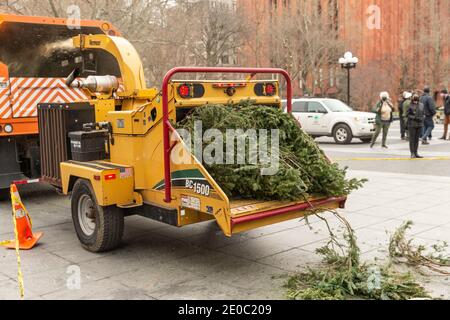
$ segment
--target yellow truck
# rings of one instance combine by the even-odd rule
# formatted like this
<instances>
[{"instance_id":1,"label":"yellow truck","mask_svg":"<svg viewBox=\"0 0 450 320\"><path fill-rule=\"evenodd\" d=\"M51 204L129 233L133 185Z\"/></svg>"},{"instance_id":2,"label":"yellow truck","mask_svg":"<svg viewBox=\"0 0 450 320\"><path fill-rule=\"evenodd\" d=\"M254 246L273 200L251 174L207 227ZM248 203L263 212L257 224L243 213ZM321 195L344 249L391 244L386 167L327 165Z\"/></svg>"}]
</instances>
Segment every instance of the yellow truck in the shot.
<instances>
[{"instance_id":1,"label":"yellow truck","mask_svg":"<svg viewBox=\"0 0 450 320\"><path fill-rule=\"evenodd\" d=\"M67 86L84 90L90 99L73 103L51 103L38 105L38 109L42 170L43 178L62 190L65 195L71 194L71 207L73 220L79 240L86 249L93 252L99 252L115 249L120 243L124 227L124 217L136 214L178 227L215 219L225 235L230 237L237 233L303 216L313 209L344 208L346 197L318 197L303 201L279 201L235 200L227 196L201 163L190 152L172 125L183 119L190 110L208 103L221 104L236 103L250 99L259 105L266 105L281 109L280 84L275 80L255 80L251 75L240 81L177 81L172 79L176 74L187 73L279 74L285 77L287 83L288 111L291 111L292 92L291 81L287 72L280 69L232 68L175 68L168 72L163 81L162 90L146 87L143 68L140 57L133 46L124 38L106 35L79 35L72 39L74 47L80 50L105 51L115 58L120 68L121 79L111 76L90 76L86 78L78 78L80 70L75 70L67 79ZM180 163L172 159L174 148L182 151L191 160ZM119 83L124 87L119 91Z\"/></svg>"}]
</instances>

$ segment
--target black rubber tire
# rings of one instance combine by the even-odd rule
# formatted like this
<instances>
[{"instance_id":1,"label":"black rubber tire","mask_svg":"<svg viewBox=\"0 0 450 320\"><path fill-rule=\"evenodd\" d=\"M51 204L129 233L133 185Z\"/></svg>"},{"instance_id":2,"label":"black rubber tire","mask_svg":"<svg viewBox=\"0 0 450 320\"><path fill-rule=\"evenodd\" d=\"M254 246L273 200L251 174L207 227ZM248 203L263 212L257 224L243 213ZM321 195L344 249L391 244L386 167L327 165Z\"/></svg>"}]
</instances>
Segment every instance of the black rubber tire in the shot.
<instances>
[{"instance_id":1,"label":"black rubber tire","mask_svg":"<svg viewBox=\"0 0 450 320\"><path fill-rule=\"evenodd\" d=\"M71 203L72 217L76 233L83 247L90 252L98 253L112 250L116 248L120 245L122 239L124 228L124 210L115 206L102 207L98 205L95 195L90 182L80 178L75 184L72 192ZM95 228L92 235L87 234L81 229L78 212L78 202L83 195L86 195L90 197L94 204L95 216Z\"/></svg>"},{"instance_id":2,"label":"black rubber tire","mask_svg":"<svg viewBox=\"0 0 450 320\"><path fill-rule=\"evenodd\" d=\"M333 130L333 137L336 143L339 144L350 144L353 139L353 135L351 129L348 125L344 124L339 124L335 126ZM347 133L346 139L344 140L340 140L337 135L339 130L341 130L344 129Z\"/></svg>"},{"instance_id":3,"label":"black rubber tire","mask_svg":"<svg viewBox=\"0 0 450 320\"><path fill-rule=\"evenodd\" d=\"M364 143L371 143L372 139L372 137L367 137L369 138L360 138L360 140Z\"/></svg>"}]
</instances>

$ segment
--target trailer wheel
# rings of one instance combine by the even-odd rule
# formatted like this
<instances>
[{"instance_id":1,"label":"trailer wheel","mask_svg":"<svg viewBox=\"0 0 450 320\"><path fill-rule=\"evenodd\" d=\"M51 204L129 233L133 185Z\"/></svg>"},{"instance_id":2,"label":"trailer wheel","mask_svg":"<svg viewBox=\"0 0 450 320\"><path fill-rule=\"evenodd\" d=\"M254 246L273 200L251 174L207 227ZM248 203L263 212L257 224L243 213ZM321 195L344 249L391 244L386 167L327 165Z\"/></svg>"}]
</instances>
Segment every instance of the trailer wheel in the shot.
<instances>
[{"instance_id":1,"label":"trailer wheel","mask_svg":"<svg viewBox=\"0 0 450 320\"><path fill-rule=\"evenodd\" d=\"M72 218L77 235L83 247L89 251L97 253L111 250L119 246L123 235L124 225L124 214L123 210L115 206L102 207L97 204L95 194L89 181L80 178L75 184L72 193L71 204Z\"/></svg>"}]
</instances>

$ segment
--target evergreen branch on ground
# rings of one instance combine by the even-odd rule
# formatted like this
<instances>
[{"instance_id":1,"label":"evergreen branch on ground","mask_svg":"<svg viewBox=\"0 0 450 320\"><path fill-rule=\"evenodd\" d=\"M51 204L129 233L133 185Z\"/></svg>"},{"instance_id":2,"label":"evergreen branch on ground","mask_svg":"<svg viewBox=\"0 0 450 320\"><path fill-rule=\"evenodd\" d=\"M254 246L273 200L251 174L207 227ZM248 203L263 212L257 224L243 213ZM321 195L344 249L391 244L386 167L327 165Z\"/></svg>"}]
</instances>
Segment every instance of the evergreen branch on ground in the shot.
<instances>
[{"instance_id":1,"label":"evergreen branch on ground","mask_svg":"<svg viewBox=\"0 0 450 320\"><path fill-rule=\"evenodd\" d=\"M330 239L327 245L316 250L317 253L322 256L323 264L315 267L308 267L306 271L291 276L286 283L287 294L290 299L307 300L333 300L356 299L397 300L402 300L418 298L431 298L423 286L416 281L412 273L401 273L396 271L391 264L381 266L360 262L360 251L354 231L346 219L337 212L332 211L335 217L345 226L344 241L338 239L329 226L327 219L318 213L314 214L325 222L330 233Z\"/></svg>"}]
</instances>

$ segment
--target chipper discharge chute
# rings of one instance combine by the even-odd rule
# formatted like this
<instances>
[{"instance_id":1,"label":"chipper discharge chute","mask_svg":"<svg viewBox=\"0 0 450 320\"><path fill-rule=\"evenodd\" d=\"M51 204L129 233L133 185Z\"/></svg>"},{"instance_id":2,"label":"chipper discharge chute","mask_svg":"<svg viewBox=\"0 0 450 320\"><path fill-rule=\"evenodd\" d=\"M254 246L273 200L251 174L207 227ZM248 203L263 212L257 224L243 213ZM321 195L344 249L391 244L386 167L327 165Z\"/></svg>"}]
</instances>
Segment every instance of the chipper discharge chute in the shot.
<instances>
[{"instance_id":1,"label":"chipper discharge chute","mask_svg":"<svg viewBox=\"0 0 450 320\"><path fill-rule=\"evenodd\" d=\"M170 71L164 79L161 92L155 88L146 89L143 68L138 54L131 44L123 38L100 35L81 35L73 39L74 46L84 50L95 48L105 50L115 57L120 67L124 90L117 92L117 83L114 77L92 77L75 80L74 75L67 80L70 86L84 89L92 98L90 102L59 105L45 104L39 106L40 114L54 113L52 117L46 116L46 129L41 136L44 146L50 154L53 147L67 149L67 157L61 163L50 160L48 175L61 176L61 187L64 194L71 194L73 220L79 238L84 247L95 252L110 250L120 243L124 225L124 216L136 214L178 227L215 219L225 235L230 236L240 232L302 216L312 208L328 209L344 207L346 197L319 197L295 201L234 200L229 198L199 160L193 154L174 128L174 124L184 119L194 108L209 104L235 104L251 99L255 104L281 108L278 80L254 80L250 77L239 81L171 81L174 74L182 73L282 74L287 81L288 111L291 111L292 90L289 75L281 69L221 68L176 68ZM70 132L71 122L84 119L83 131Z\"/></svg>"}]
</instances>

